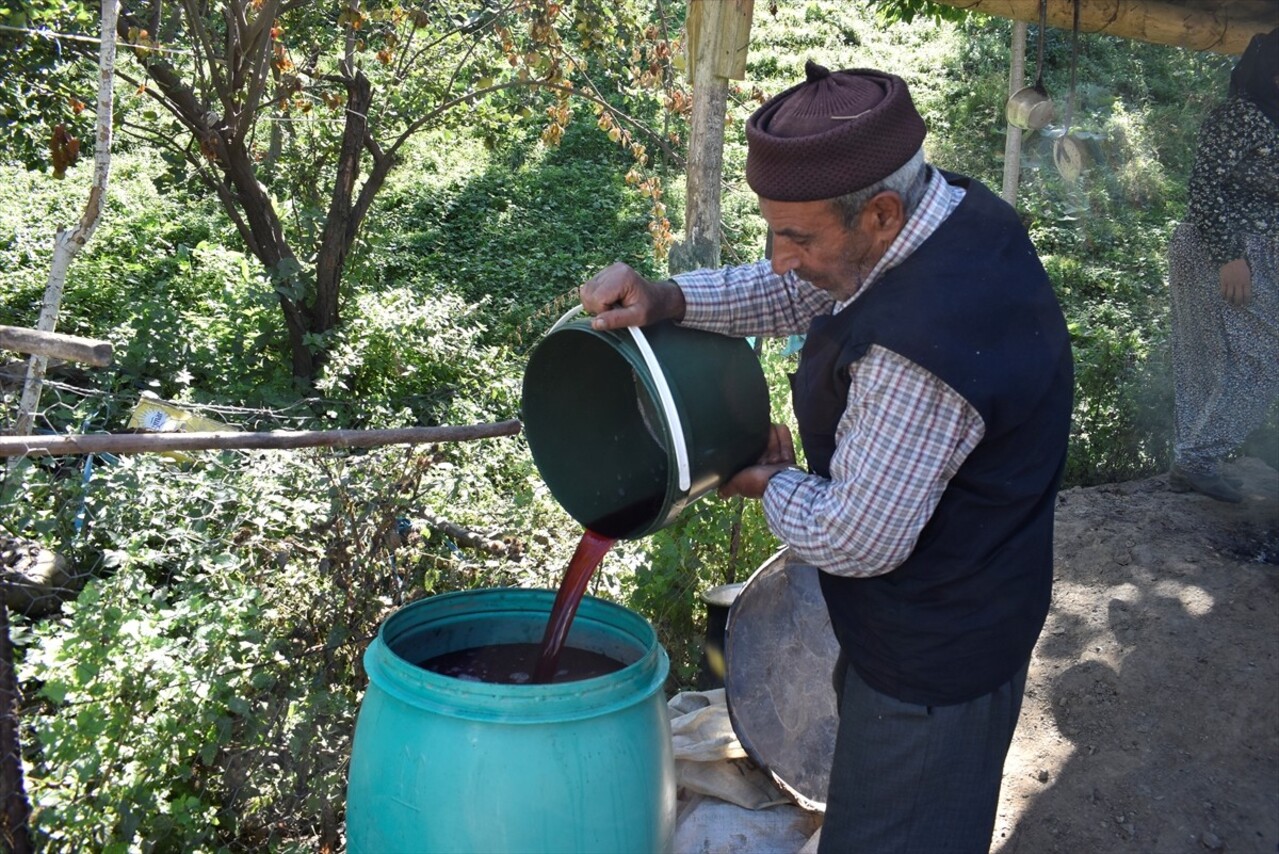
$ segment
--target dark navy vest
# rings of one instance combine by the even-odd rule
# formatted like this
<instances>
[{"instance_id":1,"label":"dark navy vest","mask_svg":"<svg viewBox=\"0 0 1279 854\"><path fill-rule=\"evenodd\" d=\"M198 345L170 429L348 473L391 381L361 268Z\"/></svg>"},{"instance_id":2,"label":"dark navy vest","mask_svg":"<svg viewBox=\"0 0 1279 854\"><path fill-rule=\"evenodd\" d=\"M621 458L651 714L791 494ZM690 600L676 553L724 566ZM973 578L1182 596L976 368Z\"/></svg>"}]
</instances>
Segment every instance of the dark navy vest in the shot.
<instances>
[{"instance_id":1,"label":"dark navy vest","mask_svg":"<svg viewBox=\"0 0 1279 854\"><path fill-rule=\"evenodd\" d=\"M973 405L985 421L985 436L949 483L909 558L892 572L866 579L821 574L821 585L840 645L861 677L876 690L912 704L947 705L975 699L1008 681L1028 660L1048 611L1052 582L1052 540L1055 497L1065 461L1073 394L1073 366L1066 324L1046 274L1014 210L977 181L947 173L947 181L967 189L961 204L916 251L839 314L818 317L811 325L793 383L794 407L808 464L813 472L828 477L837 424L846 407L850 367L873 343L904 356L941 379Z\"/></svg>"}]
</instances>

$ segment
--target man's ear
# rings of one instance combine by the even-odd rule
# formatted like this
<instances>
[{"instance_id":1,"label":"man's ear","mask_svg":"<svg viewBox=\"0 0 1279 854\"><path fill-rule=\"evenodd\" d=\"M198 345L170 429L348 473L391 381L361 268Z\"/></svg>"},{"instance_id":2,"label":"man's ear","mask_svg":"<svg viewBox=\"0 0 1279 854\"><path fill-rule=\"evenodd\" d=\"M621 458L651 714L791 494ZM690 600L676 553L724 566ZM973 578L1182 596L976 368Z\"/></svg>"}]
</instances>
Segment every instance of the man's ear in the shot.
<instances>
[{"instance_id":1,"label":"man's ear","mask_svg":"<svg viewBox=\"0 0 1279 854\"><path fill-rule=\"evenodd\" d=\"M884 190L872 197L867 203L863 211L863 224L872 235L883 238L887 237L890 243L904 226L906 219L904 203L900 195L893 190Z\"/></svg>"}]
</instances>

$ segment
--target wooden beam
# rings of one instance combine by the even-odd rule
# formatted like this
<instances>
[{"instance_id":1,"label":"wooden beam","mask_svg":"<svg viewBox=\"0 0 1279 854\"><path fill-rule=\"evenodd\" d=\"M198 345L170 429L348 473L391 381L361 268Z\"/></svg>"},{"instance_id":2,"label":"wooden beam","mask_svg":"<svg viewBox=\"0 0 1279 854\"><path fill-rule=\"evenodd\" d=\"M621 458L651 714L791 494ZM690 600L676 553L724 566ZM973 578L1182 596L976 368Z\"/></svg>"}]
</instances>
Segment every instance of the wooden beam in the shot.
<instances>
[{"instance_id":1,"label":"wooden beam","mask_svg":"<svg viewBox=\"0 0 1279 854\"><path fill-rule=\"evenodd\" d=\"M234 449L294 449L308 447L366 448L395 444L420 444L463 441L514 435L521 431L521 423L517 420L487 424L389 429L314 431L280 431L250 432L228 431L184 433L114 433L79 435L0 436L0 457L83 455L97 453L127 454L132 453L155 453Z\"/></svg>"},{"instance_id":2,"label":"wooden beam","mask_svg":"<svg viewBox=\"0 0 1279 854\"><path fill-rule=\"evenodd\" d=\"M1241 55L1254 34L1267 32L1279 25L1279 3L1274 0L1238 0L1234 2L1203 5L1181 4L1168 0L1080 0L1080 31L1086 33L1098 33L1153 43L1234 55ZM1003 18L1034 23L1039 21L1039 0L935 0L944 5ZM1047 0L1047 21L1050 26L1070 30L1073 25L1075 0Z\"/></svg>"},{"instance_id":3,"label":"wooden beam","mask_svg":"<svg viewBox=\"0 0 1279 854\"><path fill-rule=\"evenodd\" d=\"M1009 205L1015 207L1020 178L1020 167L1022 139L1022 129L1010 123L1006 123L1002 196ZM1028 26L1026 22L1017 21L1014 25L1012 37L1009 83L1009 97L1013 95L1025 85L1025 55L1026 37Z\"/></svg>"},{"instance_id":4,"label":"wooden beam","mask_svg":"<svg viewBox=\"0 0 1279 854\"><path fill-rule=\"evenodd\" d=\"M43 330L0 325L0 349L84 363L98 367L111 365L113 358L112 345L107 342Z\"/></svg>"}]
</instances>

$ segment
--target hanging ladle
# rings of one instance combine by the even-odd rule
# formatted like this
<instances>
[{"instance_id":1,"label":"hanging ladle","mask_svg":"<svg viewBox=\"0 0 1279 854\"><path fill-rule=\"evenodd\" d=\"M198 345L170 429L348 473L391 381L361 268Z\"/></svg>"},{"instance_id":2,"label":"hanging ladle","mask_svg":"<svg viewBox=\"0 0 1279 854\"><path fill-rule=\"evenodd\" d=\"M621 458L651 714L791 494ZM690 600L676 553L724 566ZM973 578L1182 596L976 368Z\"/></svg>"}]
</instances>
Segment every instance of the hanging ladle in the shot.
<instances>
[{"instance_id":1,"label":"hanging ladle","mask_svg":"<svg viewBox=\"0 0 1279 854\"><path fill-rule=\"evenodd\" d=\"M1011 95L1006 104L1006 119L1010 125L1026 130L1040 130L1052 121L1055 111L1053 103L1043 84L1043 74L1047 9L1047 0L1039 0L1040 19L1038 39L1037 75L1035 85L1023 87Z\"/></svg>"},{"instance_id":2,"label":"hanging ladle","mask_svg":"<svg viewBox=\"0 0 1279 854\"><path fill-rule=\"evenodd\" d=\"M1071 132L1071 125L1076 97L1076 75L1078 59L1078 39L1080 24L1080 0L1074 0L1074 19L1072 29L1070 80L1063 135L1055 140L1053 150L1054 162L1060 174L1069 182L1076 181L1089 164L1090 159L1084 141Z\"/></svg>"}]
</instances>

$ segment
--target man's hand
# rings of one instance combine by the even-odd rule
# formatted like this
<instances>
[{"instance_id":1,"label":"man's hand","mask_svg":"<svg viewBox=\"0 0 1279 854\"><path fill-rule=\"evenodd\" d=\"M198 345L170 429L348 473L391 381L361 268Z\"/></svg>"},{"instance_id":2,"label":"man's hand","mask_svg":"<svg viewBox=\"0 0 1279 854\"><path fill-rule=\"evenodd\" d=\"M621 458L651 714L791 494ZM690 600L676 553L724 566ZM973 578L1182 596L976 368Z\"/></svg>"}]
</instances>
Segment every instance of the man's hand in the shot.
<instances>
[{"instance_id":1,"label":"man's hand","mask_svg":"<svg viewBox=\"0 0 1279 854\"><path fill-rule=\"evenodd\" d=\"M652 282L645 279L629 266L619 262L606 268L580 287L579 296L584 309L593 316L592 327L598 330L608 330L634 326L645 326L664 320L679 320L683 318L685 305L682 291L672 282Z\"/></svg>"},{"instance_id":2,"label":"man's hand","mask_svg":"<svg viewBox=\"0 0 1279 854\"><path fill-rule=\"evenodd\" d=\"M739 495L750 498L762 498L768 482L775 474L794 466L796 462L796 458L792 436L787 425L774 423L771 428L767 447L764 453L756 464L740 471L719 489L718 494L725 499Z\"/></svg>"},{"instance_id":3,"label":"man's hand","mask_svg":"<svg viewBox=\"0 0 1279 854\"><path fill-rule=\"evenodd\" d=\"M1247 263L1242 257L1229 262L1220 269L1220 287L1223 298L1231 304L1237 307L1245 307L1251 300L1251 272Z\"/></svg>"}]
</instances>

